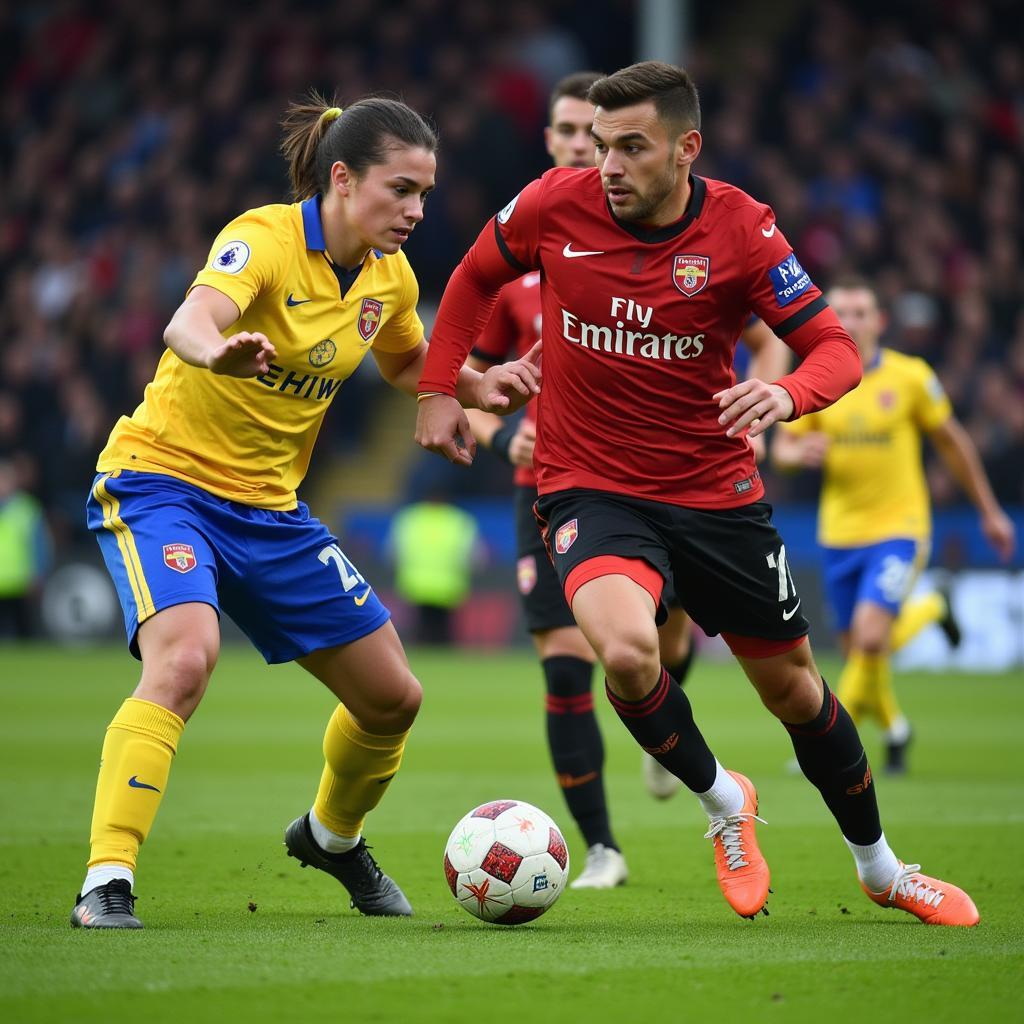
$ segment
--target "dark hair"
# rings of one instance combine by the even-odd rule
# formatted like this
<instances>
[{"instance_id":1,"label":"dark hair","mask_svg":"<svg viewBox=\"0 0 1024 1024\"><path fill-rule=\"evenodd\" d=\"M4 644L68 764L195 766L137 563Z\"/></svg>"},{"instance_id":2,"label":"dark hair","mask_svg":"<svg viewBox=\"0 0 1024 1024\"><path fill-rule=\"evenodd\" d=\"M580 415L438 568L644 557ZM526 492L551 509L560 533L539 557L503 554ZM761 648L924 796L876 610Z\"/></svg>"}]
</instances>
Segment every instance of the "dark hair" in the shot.
<instances>
[{"instance_id":1,"label":"dark hair","mask_svg":"<svg viewBox=\"0 0 1024 1024\"><path fill-rule=\"evenodd\" d=\"M690 76L684 69L659 61L646 61L629 66L597 81L588 92L588 100L595 105L611 110L653 99L660 120L678 134L691 129L699 130L701 125L700 103L696 87Z\"/></svg>"},{"instance_id":2,"label":"dark hair","mask_svg":"<svg viewBox=\"0 0 1024 1024\"><path fill-rule=\"evenodd\" d=\"M872 294L877 305L881 308L882 303L878 290L867 277L853 272L846 272L838 275L827 285L826 292L837 289L844 290L865 290Z\"/></svg>"},{"instance_id":3,"label":"dark hair","mask_svg":"<svg viewBox=\"0 0 1024 1024\"><path fill-rule=\"evenodd\" d=\"M316 91L311 91L304 101L290 105L281 123L284 133L281 150L288 162L292 193L295 200L302 200L329 190L331 166L338 161L344 162L357 177L369 167L384 162L390 149L405 147L421 147L433 153L437 147L437 136L432 127L416 112L400 101L381 97L364 98L341 110L336 98L329 102Z\"/></svg>"},{"instance_id":4,"label":"dark hair","mask_svg":"<svg viewBox=\"0 0 1024 1024\"><path fill-rule=\"evenodd\" d=\"M553 117L553 109L558 100L564 97L569 97L589 102L588 93L593 84L604 77L602 72L588 71L579 71L566 76L556 83L551 93L548 104L549 118Z\"/></svg>"}]
</instances>

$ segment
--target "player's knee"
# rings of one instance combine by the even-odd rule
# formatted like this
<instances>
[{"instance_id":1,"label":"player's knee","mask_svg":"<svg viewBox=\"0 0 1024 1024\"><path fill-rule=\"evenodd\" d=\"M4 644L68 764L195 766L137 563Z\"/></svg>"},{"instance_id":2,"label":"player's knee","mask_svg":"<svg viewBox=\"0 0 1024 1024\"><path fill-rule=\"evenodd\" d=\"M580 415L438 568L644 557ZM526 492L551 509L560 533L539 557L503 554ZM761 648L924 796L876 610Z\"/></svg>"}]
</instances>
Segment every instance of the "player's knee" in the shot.
<instances>
[{"instance_id":1,"label":"player's knee","mask_svg":"<svg viewBox=\"0 0 1024 1024\"><path fill-rule=\"evenodd\" d=\"M853 649L869 655L881 655L887 653L889 646L888 628L871 625L858 630L851 645Z\"/></svg>"},{"instance_id":2,"label":"player's knee","mask_svg":"<svg viewBox=\"0 0 1024 1024\"><path fill-rule=\"evenodd\" d=\"M201 700L217 659L218 650L215 645L206 645L192 641L183 641L167 647L158 658L148 660L144 668L143 677L136 695L162 705L185 719L189 717Z\"/></svg>"},{"instance_id":3,"label":"player's knee","mask_svg":"<svg viewBox=\"0 0 1024 1024\"><path fill-rule=\"evenodd\" d=\"M422 686L411 671L405 671L401 680L387 688L387 695L380 698L365 714L366 719L363 723L365 728L380 735L394 735L408 730L412 725L417 715L422 702Z\"/></svg>"},{"instance_id":4,"label":"player's knee","mask_svg":"<svg viewBox=\"0 0 1024 1024\"><path fill-rule=\"evenodd\" d=\"M770 686L763 686L758 689L763 703L772 714L783 722L798 723L810 721L816 717L821 709L823 690L817 675L803 666L787 666L772 682Z\"/></svg>"},{"instance_id":5,"label":"player's knee","mask_svg":"<svg viewBox=\"0 0 1024 1024\"><path fill-rule=\"evenodd\" d=\"M628 699L639 699L646 695L656 682L660 668L660 661L657 646L640 638L620 637L609 640L604 646L601 653L603 667L616 692Z\"/></svg>"}]
</instances>

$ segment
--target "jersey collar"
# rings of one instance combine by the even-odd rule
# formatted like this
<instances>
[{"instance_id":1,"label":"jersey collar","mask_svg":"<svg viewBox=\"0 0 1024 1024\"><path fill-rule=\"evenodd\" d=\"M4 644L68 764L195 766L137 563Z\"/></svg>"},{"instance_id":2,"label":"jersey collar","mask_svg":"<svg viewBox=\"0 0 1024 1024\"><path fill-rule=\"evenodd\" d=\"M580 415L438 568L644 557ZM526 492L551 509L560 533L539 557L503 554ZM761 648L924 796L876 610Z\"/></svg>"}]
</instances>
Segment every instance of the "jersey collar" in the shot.
<instances>
[{"instance_id":1,"label":"jersey collar","mask_svg":"<svg viewBox=\"0 0 1024 1024\"><path fill-rule=\"evenodd\" d=\"M606 199L606 206L614 223L639 241L649 244L661 243L677 236L687 229L701 213L706 194L706 184L703 178L691 174L691 192L684 215L681 219L671 224L656 228L647 228L623 221L616 217Z\"/></svg>"},{"instance_id":2,"label":"jersey collar","mask_svg":"<svg viewBox=\"0 0 1024 1024\"><path fill-rule=\"evenodd\" d=\"M319 193L300 204L307 250L326 251L326 243L324 238L320 214L320 210L322 198Z\"/></svg>"}]
</instances>

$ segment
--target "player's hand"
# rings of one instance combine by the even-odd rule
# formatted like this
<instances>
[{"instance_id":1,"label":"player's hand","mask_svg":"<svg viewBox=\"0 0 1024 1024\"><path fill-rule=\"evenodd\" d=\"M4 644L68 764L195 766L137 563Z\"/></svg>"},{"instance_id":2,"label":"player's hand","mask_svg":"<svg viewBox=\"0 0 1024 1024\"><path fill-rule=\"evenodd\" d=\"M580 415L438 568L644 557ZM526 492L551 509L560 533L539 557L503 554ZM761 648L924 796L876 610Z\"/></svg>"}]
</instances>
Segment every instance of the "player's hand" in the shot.
<instances>
[{"instance_id":1,"label":"player's hand","mask_svg":"<svg viewBox=\"0 0 1024 1024\"><path fill-rule=\"evenodd\" d=\"M263 333L240 332L231 336L221 345L211 351L208 357L207 366L214 373L242 378L257 376L268 372L271 362L276 355L276 349Z\"/></svg>"},{"instance_id":2,"label":"player's hand","mask_svg":"<svg viewBox=\"0 0 1024 1024\"><path fill-rule=\"evenodd\" d=\"M539 365L542 344L539 340L524 356L517 360L489 368L482 375L477 385L477 405L479 409L505 416L519 409L541 391L541 371Z\"/></svg>"},{"instance_id":3,"label":"player's hand","mask_svg":"<svg viewBox=\"0 0 1024 1024\"><path fill-rule=\"evenodd\" d=\"M813 432L797 438L801 467L813 469L819 469L824 463L830 444L828 435L821 432Z\"/></svg>"},{"instance_id":4,"label":"player's hand","mask_svg":"<svg viewBox=\"0 0 1024 1024\"><path fill-rule=\"evenodd\" d=\"M415 439L422 447L442 455L454 464L468 466L472 464L476 451L476 442L463 408L455 398L445 395L434 395L421 400L418 405Z\"/></svg>"},{"instance_id":5,"label":"player's hand","mask_svg":"<svg viewBox=\"0 0 1024 1024\"><path fill-rule=\"evenodd\" d=\"M759 463L763 461L767 454L767 448L765 439L763 435L759 435L751 437L748 433L747 440L753 452L755 458L755 462Z\"/></svg>"},{"instance_id":6,"label":"player's hand","mask_svg":"<svg viewBox=\"0 0 1024 1024\"><path fill-rule=\"evenodd\" d=\"M725 435L732 437L749 428L747 436L751 438L763 433L773 423L790 419L794 410L793 400L787 391L779 385L766 383L755 378L744 381L713 396L718 402L721 413L717 422L724 426L729 425Z\"/></svg>"},{"instance_id":7,"label":"player's hand","mask_svg":"<svg viewBox=\"0 0 1024 1024\"><path fill-rule=\"evenodd\" d=\"M1013 521L999 508L981 515L981 528L987 540L1003 562L1008 562L1014 553L1015 547L1015 529Z\"/></svg>"},{"instance_id":8,"label":"player's hand","mask_svg":"<svg viewBox=\"0 0 1024 1024\"><path fill-rule=\"evenodd\" d=\"M536 434L535 423L524 419L517 429L509 445L509 460L514 466L532 468Z\"/></svg>"}]
</instances>

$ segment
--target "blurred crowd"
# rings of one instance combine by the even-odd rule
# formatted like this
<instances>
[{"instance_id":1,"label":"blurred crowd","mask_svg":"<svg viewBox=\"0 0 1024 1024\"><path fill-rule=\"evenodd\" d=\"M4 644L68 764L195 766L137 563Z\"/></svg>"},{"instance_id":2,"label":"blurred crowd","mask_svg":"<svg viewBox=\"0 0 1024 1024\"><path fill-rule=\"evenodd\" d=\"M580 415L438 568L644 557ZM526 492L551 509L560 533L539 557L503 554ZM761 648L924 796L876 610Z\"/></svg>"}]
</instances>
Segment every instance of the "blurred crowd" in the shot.
<instances>
[{"instance_id":1,"label":"blurred crowd","mask_svg":"<svg viewBox=\"0 0 1024 1024\"><path fill-rule=\"evenodd\" d=\"M0 264L3 371L0 377L0 460L14 467L20 489L42 501L59 547L81 537L85 496L97 454L115 418L135 407L162 349L161 332L223 224L247 207L288 200L285 167L277 152L279 119L287 103L313 85L347 102L373 91L399 95L436 122L441 138L438 189L406 249L420 280L425 307L436 301L452 268L490 215L547 165L541 142L548 90L561 75L585 67L609 71L634 61L636 5L625 0L559 0L498 5L476 0L348 0L343 4L256 0L242 8L191 0L142 4L122 0L0 5ZM1024 504L1024 184L1024 48L1012 2L852 2L772 4L695 5L691 52L685 58L703 94L705 147L696 171L735 183L773 206L784 231L817 284L850 269L877 281L892 317L886 343L932 361L979 446L1002 502ZM324 448L356 443L373 374L361 374L343 391L323 439ZM935 470L932 480L939 503L955 498L951 483ZM797 482L778 481L775 498L796 493Z\"/></svg>"}]
</instances>

